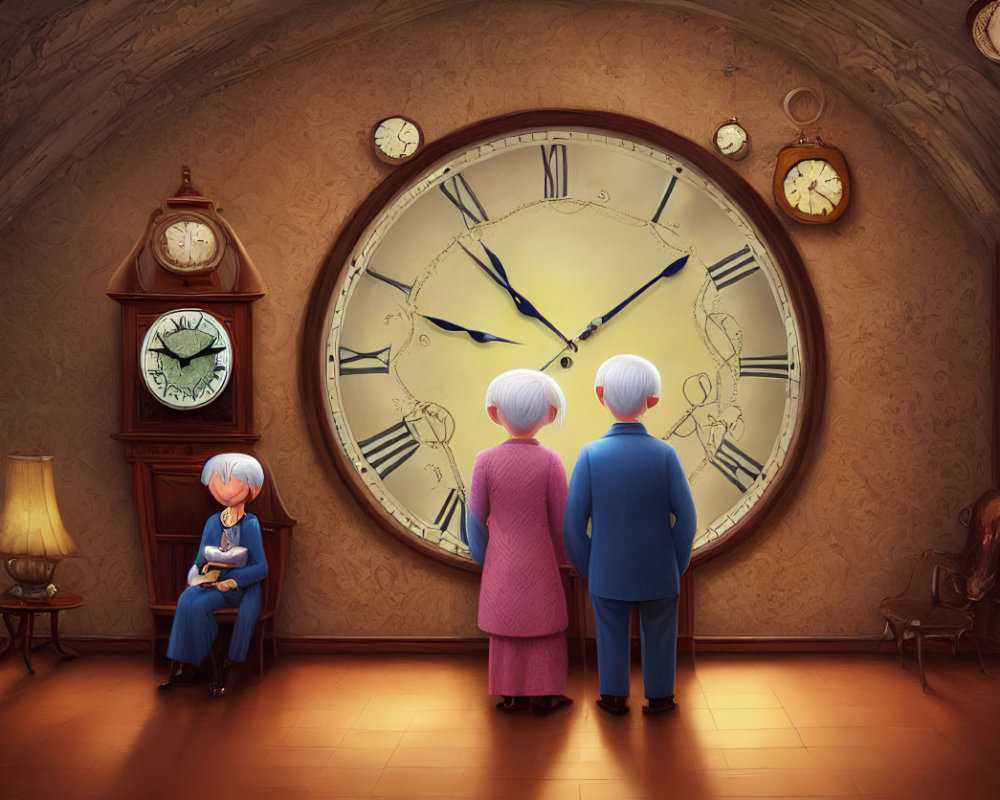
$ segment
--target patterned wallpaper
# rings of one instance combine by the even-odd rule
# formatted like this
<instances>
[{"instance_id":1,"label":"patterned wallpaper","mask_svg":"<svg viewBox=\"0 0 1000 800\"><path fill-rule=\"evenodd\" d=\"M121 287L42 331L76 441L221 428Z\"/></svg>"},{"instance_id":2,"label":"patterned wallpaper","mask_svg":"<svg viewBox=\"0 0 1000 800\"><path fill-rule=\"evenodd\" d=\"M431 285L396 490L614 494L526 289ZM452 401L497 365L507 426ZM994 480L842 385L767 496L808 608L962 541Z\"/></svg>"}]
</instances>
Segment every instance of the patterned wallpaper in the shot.
<instances>
[{"instance_id":1,"label":"patterned wallpaper","mask_svg":"<svg viewBox=\"0 0 1000 800\"><path fill-rule=\"evenodd\" d=\"M733 113L731 82L721 71L733 55L727 30L648 7L586 7L547 0L536 3L460 8L288 62L185 105L158 104L67 170L42 198L2 225L0 440L3 452L48 452L54 454L57 490L66 526L77 538L82 555L59 566L56 583L86 596L86 606L64 617L67 635L133 638L148 634L147 591L128 466L116 440L121 376L118 305L104 295L110 278L143 230L149 214L178 185L181 164L191 165L196 186L218 202L254 260L269 291L255 306L256 406L260 445L296 525L279 636L476 636L477 576L433 562L395 540L369 520L309 437L297 373L309 287L345 219L392 168L375 160L366 139L373 122L395 112L417 119L430 140L478 119L534 107L588 107L646 118L706 146L714 127ZM801 65L740 39L736 111L752 135L753 152L733 168L767 199L775 156L798 132L780 110L785 92L800 85L820 88L828 101L825 116L809 130L845 151L855 180L852 207L835 226L786 225L806 265L822 310L829 366L826 412L798 490L752 538L696 571L695 627L697 635L846 636L880 633L879 599L904 587L914 556L927 547L958 548L965 537L956 515L989 485L991 254L895 138Z\"/></svg>"}]
</instances>

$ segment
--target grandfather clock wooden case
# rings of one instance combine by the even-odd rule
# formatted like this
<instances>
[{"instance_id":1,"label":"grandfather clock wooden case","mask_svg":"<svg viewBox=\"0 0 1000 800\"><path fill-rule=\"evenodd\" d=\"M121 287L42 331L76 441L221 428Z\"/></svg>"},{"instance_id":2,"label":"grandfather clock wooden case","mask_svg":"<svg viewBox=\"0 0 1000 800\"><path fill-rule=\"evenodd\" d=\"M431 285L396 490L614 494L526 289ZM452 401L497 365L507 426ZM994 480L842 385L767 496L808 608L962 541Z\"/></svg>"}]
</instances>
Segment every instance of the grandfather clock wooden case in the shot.
<instances>
[{"instance_id":1,"label":"grandfather clock wooden case","mask_svg":"<svg viewBox=\"0 0 1000 800\"><path fill-rule=\"evenodd\" d=\"M213 204L192 185L190 171L185 166L181 187L152 213L143 236L110 281L108 295L121 304L121 429L114 437L122 442L132 470L133 486L148 581L153 627L153 658L163 653L177 598L186 585L186 574L198 547L205 521L220 509L200 480L202 467L209 456L224 452L248 452L260 437L253 425L253 303L265 294L262 281L237 236ZM260 519L269 564L261 620L270 631L273 646L273 618L276 612L293 521L286 512L265 464L265 486L248 510ZM195 330L194 320L207 319L218 333L215 344L228 340L229 350L212 345L212 336ZM203 376L190 376L195 368L204 370Z\"/></svg>"}]
</instances>

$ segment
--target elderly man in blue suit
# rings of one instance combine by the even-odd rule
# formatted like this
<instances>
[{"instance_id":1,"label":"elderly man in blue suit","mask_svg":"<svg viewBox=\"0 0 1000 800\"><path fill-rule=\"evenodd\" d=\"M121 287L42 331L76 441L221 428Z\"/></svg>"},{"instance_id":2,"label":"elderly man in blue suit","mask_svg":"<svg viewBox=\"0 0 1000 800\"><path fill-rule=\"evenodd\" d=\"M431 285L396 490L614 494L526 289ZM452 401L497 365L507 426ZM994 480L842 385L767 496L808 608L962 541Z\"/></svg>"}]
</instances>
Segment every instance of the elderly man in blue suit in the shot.
<instances>
[{"instance_id":1,"label":"elderly man in blue suit","mask_svg":"<svg viewBox=\"0 0 1000 800\"><path fill-rule=\"evenodd\" d=\"M660 399L660 374L652 363L636 355L618 355L601 364L594 382L597 398L617 420L604 436L583 446L572 475L564 524L566 549L576 569L588 580L593 605L597 639L600 695L597 705L613 715L627 714L630 676L630 623L632 606L639 608L644 686L647 702L643 713L659 713L673 709L677 640L677 617L680 577L689 564L696 525L695 509L688 482L674 447L648 434L639 418Z\"/></svg>"}]
</instances>

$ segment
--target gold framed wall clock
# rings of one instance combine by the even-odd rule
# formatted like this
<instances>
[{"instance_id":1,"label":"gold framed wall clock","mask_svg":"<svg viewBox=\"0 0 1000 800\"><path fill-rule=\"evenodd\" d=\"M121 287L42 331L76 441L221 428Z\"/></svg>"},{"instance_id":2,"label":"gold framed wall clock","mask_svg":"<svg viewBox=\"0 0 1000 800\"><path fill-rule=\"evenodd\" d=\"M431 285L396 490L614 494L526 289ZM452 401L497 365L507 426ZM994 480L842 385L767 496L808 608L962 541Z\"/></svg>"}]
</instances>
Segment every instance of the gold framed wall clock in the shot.
<instances>
[{"instance_id":1,"label":"gold framed wall clock","mask_svg":"<svg viewBox=\"0 0 1000 800\"><path fill-rule=\"evenodd\" d=\"M483 409L485 386L499 373L519 366L544 370L560 382L569 401L566 425L544 430L541 441L558 452L570 470L583 443L603 434L612 422L593 395L597 366L614 353L635 352L657 363L664 381L661 402L645 419L648 430L675 445L691 481L700 520L693 561L702 561L747 536L790 490L800 472L822 407L824 360L820 317L803 265L783 228L761 198L713 153L653 124L630 117L597 112L540 109L483 121L431 143L379 185L342 229L313 286L306 322L302 372L306 406L323 450L369 513L387 530L429 555L457 566L476 569L461 541L467 486L476 453L505 438Z\"/></svg>"}]
</instances>

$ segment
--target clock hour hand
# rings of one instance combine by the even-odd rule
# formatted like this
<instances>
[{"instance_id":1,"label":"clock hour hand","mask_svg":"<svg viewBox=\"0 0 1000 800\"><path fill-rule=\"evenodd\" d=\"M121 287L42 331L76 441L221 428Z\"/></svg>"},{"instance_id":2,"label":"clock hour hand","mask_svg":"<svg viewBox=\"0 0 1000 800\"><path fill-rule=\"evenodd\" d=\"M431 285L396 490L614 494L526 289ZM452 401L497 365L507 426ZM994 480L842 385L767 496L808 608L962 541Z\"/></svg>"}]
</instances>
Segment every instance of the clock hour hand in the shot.
<instances>
[{"instance_id":1,"label":"clock hour hand","mask_svg":"<svg viewBox=\"0 0 1000 800\"><path fill-rule=\"evenodd\" d=\"M582 332L575 339L581 341L587 339L600 327L608 322L634 300L661 279L674 275L684 267L690 256L686 255L676 260L617 305L606 313L590 322Z\"/></svg>"},{"instance_id":2,"label":"clock hour hand","mask_svg":"<svg viewBox=\"0 0 1000 800\"><path fill-rule=\"evenodd\" d=\"M427 320L436 326L450 332L462 332L466 334L475 341L479 343L499 342L516 344L520 345L521 343L493 335L489 333L467 328L442 319L422 314L417 314Z\"/></svg>"},{"instance_id":3,"label":"clock hour hand","mask_svg":"<svg viewBox=\"0 0 1000 800\"><path fill-rule=\"evenodd\" d=\"M501 261L486 245L480 242L490 261L490 267L459 242L461 249L495 282L507 291L514 303L519 313L538 320L558 336L569 348L576 351L576 344L568 339L549 321L521 294L512 287Z\"/></svg>"},{"instance_id":4,"label":"clock hour hand","mask_svg":"<svg viewBox=\"0 0 1000 800\"><path fill-rule=\"evenodd\" d=\"M208 345L193 355L186 357L175 356L179 361L182 368L186 367L194 360L209 355L215 355L222 352L227 348Z\"/></svg>"}]
</instances>

